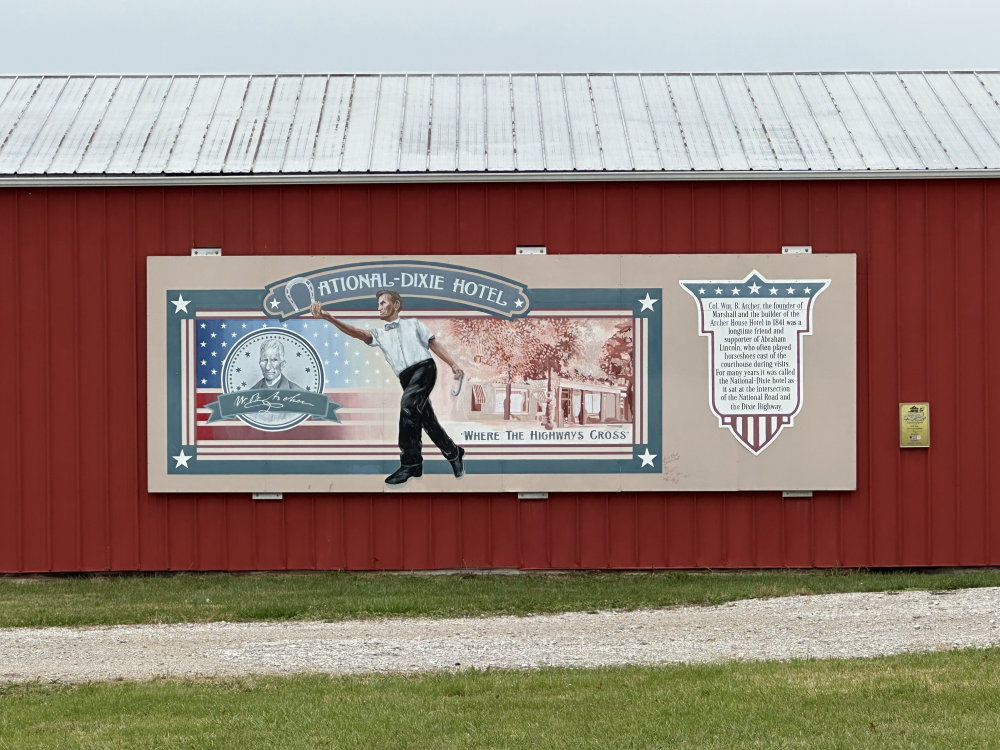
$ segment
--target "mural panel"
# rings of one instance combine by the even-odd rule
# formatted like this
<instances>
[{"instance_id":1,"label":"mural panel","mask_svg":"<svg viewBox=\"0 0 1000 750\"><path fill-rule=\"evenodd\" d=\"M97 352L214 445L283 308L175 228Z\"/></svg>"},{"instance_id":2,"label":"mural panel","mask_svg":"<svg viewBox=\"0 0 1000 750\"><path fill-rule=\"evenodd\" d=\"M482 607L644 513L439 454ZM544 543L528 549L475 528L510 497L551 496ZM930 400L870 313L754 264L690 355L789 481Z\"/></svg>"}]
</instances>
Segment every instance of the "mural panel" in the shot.
<instances>
[{"instance_id":1,"label":"mural panel","mask_svg":"<svg viewBox=\"0 0 1000 750\"><path fill-rule=\"evenodd\" d=\"M244 257L149 258L149 489L162 492L215 491L586 491L769 488L778 490L854 487L854 331L853 256L574 256L466 256L446 258ZM782 438L789 429L812 434L830 406L836 414L823 438L809 446L818 468L801 465L801 442ZM831 357L808 352L804 336L822 340Z\"/></svg>"}]
</instances>

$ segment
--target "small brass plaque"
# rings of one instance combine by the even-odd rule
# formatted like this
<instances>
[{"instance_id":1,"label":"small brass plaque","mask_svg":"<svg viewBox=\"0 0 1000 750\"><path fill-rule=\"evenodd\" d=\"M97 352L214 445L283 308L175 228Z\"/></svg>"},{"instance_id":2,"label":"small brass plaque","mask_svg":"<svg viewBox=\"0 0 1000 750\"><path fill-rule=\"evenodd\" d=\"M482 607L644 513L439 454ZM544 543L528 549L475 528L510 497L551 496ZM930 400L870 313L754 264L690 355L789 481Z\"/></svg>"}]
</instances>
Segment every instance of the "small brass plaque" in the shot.
<instances>
[{"instance_id":1,"label":"small brass plaque","mask_svg":"<svg viewBox=\"0 0 1000 750\"><path fill-rule=\"evenodd\" d=\"M929 402L912 402L910 403L900 403L899 408L900 430L900 447L904 448L911 447L929 447L930 438L929 427Z\"/></svg>"}]
</instances>

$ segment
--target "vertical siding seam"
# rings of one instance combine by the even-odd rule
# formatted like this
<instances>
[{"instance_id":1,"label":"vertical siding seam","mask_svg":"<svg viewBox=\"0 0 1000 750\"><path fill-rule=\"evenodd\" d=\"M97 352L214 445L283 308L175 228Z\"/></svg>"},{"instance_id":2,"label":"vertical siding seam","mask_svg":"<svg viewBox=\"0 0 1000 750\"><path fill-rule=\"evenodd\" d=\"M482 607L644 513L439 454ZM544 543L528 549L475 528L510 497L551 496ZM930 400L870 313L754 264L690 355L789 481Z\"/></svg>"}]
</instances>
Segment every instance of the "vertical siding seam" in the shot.
<instances>
[{"instance_id":1,"label":"vertical siding seam","mask_svg":"<svg viewBox=\"0 0 1000 750\"><path fill-rule=\"evenodd\" d=\"M927 555L926 559L928 564L933 564L935 560L934 553L934 541L931 520L933 516L933 508L931 490L934 473L932 463L929 459L925 464L926 480L924 485L925 491L925 498ZM923 291L925 299L929 299L931 259L930 255L928 234L929 224L928 208L929 202L928 183L924 182L922 186L923 196L922 216L923 238L924 272ZM924 368L924 393L930 393L932 382L932 374L925 359ZM932 343L929 324L924 326L924 350L925 354L931 351Z\"/></svg>"},{"instance_id":2,"label":"vertical siding seam","mask_svg":"<svg viewBox=\"0 0 1000 750\"><path fill-rule=\"evenodd\" d=\"M861 333L862 319L865 325L866 367L864 379L867 421L865 427L865 442L869 448L865 466L866 473L864 486L866 490L864 498L867 507L866 520L866 553L869 564L873 559L873 538L872 473L871 446L875 444L872 425L873 421L872 384L872 342L870 304L873 283L871 269L874 254L872 233L873 232L871 182L865 182L865 204L866 272L864 277L865 302L867 306L863 309L859 308L858 318L855 323L856 337ZM838 538L838 564L845 564L844 526L845 504L842 492L838 497L840 528ZM855 270L856 283L860 263ZM856 424L855 433L859 436L860 430ZM894 199L894 216L898 215ZM861 369L856 380L860 381ZM898 356L894 361L898 365Z\"/></svg>"},{"instance_id":3,"label":"vertical siding seam","mask_svg":"<svg viewBox=\"0 0 1000 750\"><path fill-rule=\"evenodd\" d=\"M895 490L896 498L896 526L895 539L896 555L895 564L904 564L905 551L903 541L903 514L902 451L897 449L896 454ZM900 219L901 204L900 197L900 183L894 183L894 235L895 267L897 274L901 265ZM896 403L901 395L899 380L899 371L902 353L902 345L898 335L895 339L896 386ZM898 288L895 297L895 315L897 324L901 317L900 302L900 291Z\"/></svg>"},{"instance_id":4,"label":"vertical siding seam","mask_svg":"<svg viewBox=\"0 0 1000 750\"><path fill-rule=\"evenodd\" d=\"M986 467L984 480L985 516L982 530L984 544L985 564L994 564L991 541L992 519L992 505L990 501L993 496L991 489L993 473L990 468L990 446L984 441L983 449L984 466ZM981 280L984 303L987 313L989 309L989 282L990 260L989 183L984 179L981 183L983 212L983 247L984 269ZM991 340L991 319L989 315L984 315L984 339L987 350L986 358L987 370L989 363L989 344ZM991 403L991 379L986 376L983 380L983 404Z\"/></svg>"},{"instance_id":5,"label":"vertical siding seam","mask_svg":"<svg viewBox=\"0 0 1000 750\"><path fill-rule=\"evenodd\" d=\"M64 92L68 83L72 76L68 76L63 83L57 95L55 96L51 107L43 119L35 130L34 136L28 147L24 149L16 167L10 171L14 174L18 174L25 161L26 161L38 139L43 131L46 124L58 105L59 100ZM27 107L22 112L22 116ZM31 99L33 102L34 96Z\"/></svg>"},{"instance_id":6,"label":"vertical siding seam","mask_svg":"<svg viewBox=\"0 0 1000 750\"><path fill-rule=\"evenodd\" d=\"M74 281L79 280L80 253L79 210L79 191L72 191L73 212L72 223L72 256L69 261ZM80 469L82 465L84 443L82 439L81 414L77 408L73 423L74 439L77 445L72 468L75 487L83 489L83 484ZM82 492L75 494L73 511L76 542L76 558L78 570L84 570L84 562L80 507ZM73 351L75 371L80 373L80 349L83 338L79 329L79 316L74 314L72 328L75 344ZM107 507L109 494L106 490L102 499L104 510L105 550L107 550L110 539L110 515ZM80 310L78 284L74 283L71 298L71 309ZM102 412L102 435L110 435L108 414L109 410L105 408ZM104 351L105 374L111 372L108 362L110 347L105 346ZM107 259L107 252L101 256L102 276L106 281ZM109 447L105 444L105 467L104 478L105 484L110 476L106 455ZM105 209L102 213L102 218L106 218L106 194L102 189L101 194L105 204ZM109 390L105 397L105 403L113 403ZM103 302L105 311L109 295L105 294ZM105 388L109 387L111 379L106 377ZM77 378L76 387L79 391L81 383ZM101 245L107 247L106 235ZM83 403L84 399L81 393L78 403ZM107 552L104 557L107 569Z\"/></svg>"},{"instance_id":7,"label":"vertical siding seam","mask_svg":"<svg viewBox=\"0 0 1000 750\"><path fill-rule=\"evenodd\" d=\"M166 157L163 162L163 166L160 170L161 175L166 172L174 151L175 147L189 115L200 82L200 78L196 78L190 97L185 108L184 113L171 141Z\"/></svg>"},{"instance_id":8,"label":"vertical siding seam","mask_svg":"<svg viewBox=\"0 0 1000 750\"><path fill-rule=\"evenodd\" d=\"M17 500L14 504L15 544L14 567L16 571L24 571L24 535L23 522L24 474L23 465L25 452L22 431L24 423L21 409L14 408L14 434L17 438L13 448L15 459L13 483ZM21 258L23 250L21 243L21 214L22 190L14 190L12 194L14 251L12 255L12 279L18 288L22 288L21 274L22 270ZM21 351L23 345L21 305L14 305L14 351ZM22 393L20 367L14 367L15 393Z\"/></svg>"},{"instance_id":9,"label":"vertical siding seam","mask_svg":"<svg viewBox=\"0 0 1000 750\"><path fill-rule=\"evenodd\" d=\"M142 554L140 508L149 502L149 494L142 483L140 467L145 463L140 460L143 449L148 453L148 448L141 447L141 440L137 440L134 449L136 456L136 470L133 476L132 497L136 498L136 502L130 503L132 514L132 535L134 547L133 565L137 569L141 568ZM136 190L133 186L130 190L131 219L130 234L131 247L138 247L136 229L137 225ZM137 385L135 396L135 407L138 420L142 419L145 400L143 396L141 383ZM136 324L133 329L133 351L139 352L140 326ZM132 284L132 309L138 311L138 284ZM132 266L131 276L135 278L140 275L135 272L135 253L129 255ZM137 438L142 432L142 428L137 428ZM110 469L110 457L107 465Z\"/></svg>"},{"instance_id":10,"label":"vertical siding seam","mask_svg":"<svg viewBox=\"0 0 1000 750\"><path fill-rule=\"evenodd\" d=\"M960 277L960 256L962 251L959 239L959 188L956 182L951 182L953 219L952 226L952 238L954 250L952 258L954 276L956 283L956 290ZM955 325L954 340L954 362L958 363L962 361L961 355L963 350L963 328L961 324L961 311L960 296L956 291L953 303L953 309ZM955 563L961 564L962 556L961 536L962 502L957 502L953 504L954 524ZM961 464L960 441L955 439L953 447L957 497L965 498L962 486L965 477L960 468ZM961 412L962 396L960 377L956 376L953 382L955 402L955 422L958 423Z\"/></svg>"},{"instance_id":11,"label":"vertical siding seam","mask_svg":"<svg viewBox=\"0 0 1000 750\"><path fill-rule=\"evenodd\" d=\"M45 449L45 490L44 494L45 542L45 563L47 570L52 570L52 500L53 488L52 475L53 461L51 437L46 434ZM50 228L50 215L49 204L51 191L45 191L42 195L42 205L44 221L43 238L45 251L42 256L44 268L43 277L47 283L51 280L52 264L52 254ZM52 331L53 321L50 317L44 328L45 357L51 357L52 347ZM52 387L51 367L46 367L44 377L45 393L51 393ZM48 400L45 404L45 425L51 425L53 419L51 404Z\"/></svg>"}]
</instances>

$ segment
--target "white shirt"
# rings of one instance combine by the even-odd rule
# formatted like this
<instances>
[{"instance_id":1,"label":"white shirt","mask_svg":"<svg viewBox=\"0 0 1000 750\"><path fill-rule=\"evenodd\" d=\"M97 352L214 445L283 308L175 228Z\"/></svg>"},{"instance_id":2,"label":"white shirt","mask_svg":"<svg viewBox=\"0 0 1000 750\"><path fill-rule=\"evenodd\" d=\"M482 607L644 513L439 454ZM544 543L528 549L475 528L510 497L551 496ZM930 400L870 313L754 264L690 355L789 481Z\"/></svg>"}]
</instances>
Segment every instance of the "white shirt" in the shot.
<instances>
[{"instance_id":1,"label":"white shirt","mask_svg":"<svg viewBox=\"0 0 1000 750\"><path fill-rule=\"evenodd\" d=\"M415 318L397 318L397 320L380 327L369 327L368 331L372 337L371 346L380 348L393 371L398 376L408 367L431 358L429 344L434 335L423 322Z\"/></svg>"}]
</instances>

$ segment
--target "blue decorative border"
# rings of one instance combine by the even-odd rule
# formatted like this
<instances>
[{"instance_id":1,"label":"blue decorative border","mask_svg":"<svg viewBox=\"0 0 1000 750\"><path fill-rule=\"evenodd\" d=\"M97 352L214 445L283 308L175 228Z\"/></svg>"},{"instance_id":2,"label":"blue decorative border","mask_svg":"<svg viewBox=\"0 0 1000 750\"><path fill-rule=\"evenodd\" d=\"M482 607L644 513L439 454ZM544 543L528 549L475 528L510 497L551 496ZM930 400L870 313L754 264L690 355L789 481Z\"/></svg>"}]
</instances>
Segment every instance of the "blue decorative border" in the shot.
<instances>
[{"instance_id":1,"label":"blue decorative border","mask_svg":"<svg viewBox=\"0 0 1000 750\"><path fill-rule=\"evenodd\" d=\"M555 459L551 460L489 459L469 461L466 467L467 474L510 475L557 474L637 474L660 473L662 469L662 386L663 341L662 288L651 287L634 289L532 289L532 312L543 315L546 310L632 310L633 317L648 320L645 379L648 443L634 446L632 459ZM263 290L189 290L171 289L165 291L167 394L167 475L314 475L319 476L384 475L398 468L398 458L345 461L328 460L273 461L264 459L255 462L218 460L198 462L196 446L182 446L180 403L182 382L180 320L196 318L198 310L215 312L259 310L265 295ZM406 300L408 310L443 310L464 308L418 297ZM423 465L424 474L450 474L451 468L441 456L428 456ZM174 457L180 454L182 448L192 454L187 466L176 467ZM657 296L655 311L644 308L639 299ZM357 301L328 305L329 309L357 309ZM179 296L188 302L185 309L177 310L175 301ZM639 454L656 454L651 463L639 460ZM330 471L349 467L350 471Z\"/></svg>"}]
</instances>

